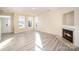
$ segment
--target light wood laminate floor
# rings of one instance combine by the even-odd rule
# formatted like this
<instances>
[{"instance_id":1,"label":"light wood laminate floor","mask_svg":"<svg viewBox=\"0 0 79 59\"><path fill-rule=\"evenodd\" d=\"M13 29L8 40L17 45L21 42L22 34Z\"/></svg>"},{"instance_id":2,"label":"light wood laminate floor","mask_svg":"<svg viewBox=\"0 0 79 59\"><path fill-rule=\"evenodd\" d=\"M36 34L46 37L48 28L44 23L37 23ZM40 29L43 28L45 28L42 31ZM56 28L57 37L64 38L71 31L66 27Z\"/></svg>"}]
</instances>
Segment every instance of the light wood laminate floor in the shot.
<instances>
[{"instance_id":1,"label":"light wood laminate floor","mask_svg":"<svg viewBox=\"0 0 79 59\"><path fill-rule=\"evenodd\" d=\"M79 49L79 48L71 48L65 44L57 38L56 39L56 35L54 35L42 32L32 31L27 31L29 32L25 32L14 34L2 34L2 39L0 43L0 51L78 51ZM63 40L62 38L61 40Z\"/></svg>"}]
</instances>

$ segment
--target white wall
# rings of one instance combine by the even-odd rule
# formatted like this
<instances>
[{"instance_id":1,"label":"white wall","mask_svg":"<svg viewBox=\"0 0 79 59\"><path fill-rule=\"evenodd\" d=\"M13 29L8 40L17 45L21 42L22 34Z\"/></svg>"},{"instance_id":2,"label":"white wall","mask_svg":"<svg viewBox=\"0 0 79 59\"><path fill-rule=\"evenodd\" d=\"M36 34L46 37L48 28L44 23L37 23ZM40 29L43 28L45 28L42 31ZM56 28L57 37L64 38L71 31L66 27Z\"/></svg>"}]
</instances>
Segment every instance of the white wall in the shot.
<instances>
[{"instance_id":1,"label":"white wall","mask_svg":"<svg viewBox=\"0 0 79 59\"><path fill-rule=\"evenodd\" d=\"M63 15L63 24L66 25L70 26L74 26L74 12L69 12L71 13L67 13Z\"/></svg>"},{"instance_id":2,"label":"white wall","mask_svg":"<svg viewBox=\"0 0 79 59\"><path fill-rule=\"evenodd\" d=\"M50 11L46 13L42 14L39 15L40 20L40 24L39 31L41 31L53 34L58 35L62 37L62 33L63 23L63 14L73 11L74 11L74 26L72 27L75 27L74 35L75 33L74 38L75 36L74 40L74 44L79 47L79 8L60 8L54 11Z\"/></svg>"},{"instance_id":3,"label":"white wall","mask_svg":"<svg viewBox=\"0 0 79 59\"><path fill-rule=\"evenodd\" d=\"M1 18L0 20L0 41L1 39Z\"/></svg>"},{"instance_id":4,"label":"white wall","mask_svg":"<svg viewBox=\"0 0 79 59\"><path fill-rule=\"evenodd\" d=\"M62 19L62 15L60 15L60 13L55 12L57 13L49 12L41 15L39 15L40 21L40 25L39 30L45 32L57 35L61 35L61 31Z\"/></svg>"},{"instance_id":5,"label":"white wall","mask_svg":"<svg viewBox=\"0 0 79 59\"><path fill-rule=\"evenodd\" d=\"M55 11L52 11L52 10L46 13L42 14L39 15L40 21L40 25L39 30L41 31L50 33L61 36L62 32L61 34L62 30L60 29L62 29L63 21L63 14L71 11L75 9L73 8L60 8Z\"/></svg>"}]
</instances>

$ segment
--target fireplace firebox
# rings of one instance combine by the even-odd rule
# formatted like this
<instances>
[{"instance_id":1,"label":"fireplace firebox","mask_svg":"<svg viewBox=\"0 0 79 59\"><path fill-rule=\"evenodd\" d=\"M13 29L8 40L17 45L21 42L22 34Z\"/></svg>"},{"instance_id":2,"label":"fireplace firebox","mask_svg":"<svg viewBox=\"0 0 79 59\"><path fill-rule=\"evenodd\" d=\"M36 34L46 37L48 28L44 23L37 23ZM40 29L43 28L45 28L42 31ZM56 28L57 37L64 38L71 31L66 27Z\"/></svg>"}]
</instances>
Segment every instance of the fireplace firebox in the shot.
<instances>
[{"instance_id":1,"label":"fireplace firebox","mask_svg":"<svg viewBox=\"0 0 79 59\"><path fill-rule=\"evenodd\" d=\"M73 43L73 31L72 30L64 29L63 30L62 34L63 38L64 38Z\"/></svg>"}]
</instances>

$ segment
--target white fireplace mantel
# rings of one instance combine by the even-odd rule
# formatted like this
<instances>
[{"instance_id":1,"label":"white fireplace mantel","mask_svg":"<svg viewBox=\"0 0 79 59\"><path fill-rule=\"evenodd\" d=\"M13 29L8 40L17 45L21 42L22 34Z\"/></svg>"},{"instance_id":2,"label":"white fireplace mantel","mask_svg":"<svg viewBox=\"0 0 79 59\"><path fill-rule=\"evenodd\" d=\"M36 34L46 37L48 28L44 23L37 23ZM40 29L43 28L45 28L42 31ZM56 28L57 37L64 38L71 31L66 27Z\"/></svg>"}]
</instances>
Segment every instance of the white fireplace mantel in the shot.
<instances>
[{"instance_id":1,"label":"white fireplace mantel","mask_svg":"<svg viewBox=\"0 0 79 59\"><path fill-rule=\"evenodd\" d=\"M62 28L74 31L76 28L75 26L71 26L63 25Z\"/></svg>"},{"instance_id":2,"label":"white fireplace mantel","mask_svg":"<svg viewBox=\"0 0 79 59\"><path fill-rule=\"evenodd\" d=\"M73 26L68 26L64 25L63 24L62 29L72 30L73 32L73 44L77 47L79 47L79 27Z\"/></svg>"}]
</instances>

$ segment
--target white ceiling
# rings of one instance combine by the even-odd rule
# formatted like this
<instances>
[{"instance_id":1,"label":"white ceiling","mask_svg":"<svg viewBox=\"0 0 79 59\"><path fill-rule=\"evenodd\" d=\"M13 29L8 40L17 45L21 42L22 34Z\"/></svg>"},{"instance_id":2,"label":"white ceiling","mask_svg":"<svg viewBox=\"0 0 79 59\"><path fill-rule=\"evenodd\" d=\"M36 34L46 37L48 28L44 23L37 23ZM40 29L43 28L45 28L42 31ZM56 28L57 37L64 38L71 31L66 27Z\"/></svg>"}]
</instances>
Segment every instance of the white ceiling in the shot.
<instances>
[{"instance_id":1,"label":"white ceiling","mask_svg":"<svg viewBox=\"0 0 79 59\"><path fill-rule=\"evenodd\" d=\"M17 13L21 13L31 15L31 14L34 15L44 13L50 11L50 10L54 11L59 8L57 7L0 7L0 11L6 12Z\"/></svg>"}]
</instances>

